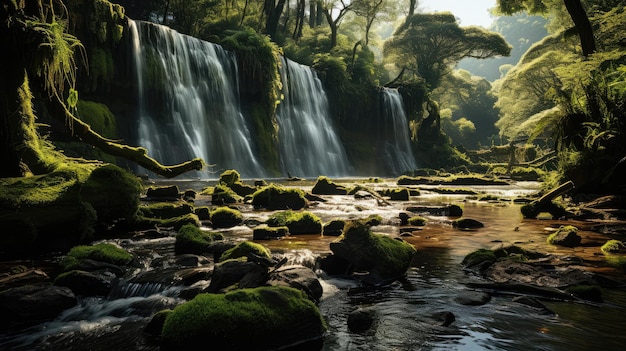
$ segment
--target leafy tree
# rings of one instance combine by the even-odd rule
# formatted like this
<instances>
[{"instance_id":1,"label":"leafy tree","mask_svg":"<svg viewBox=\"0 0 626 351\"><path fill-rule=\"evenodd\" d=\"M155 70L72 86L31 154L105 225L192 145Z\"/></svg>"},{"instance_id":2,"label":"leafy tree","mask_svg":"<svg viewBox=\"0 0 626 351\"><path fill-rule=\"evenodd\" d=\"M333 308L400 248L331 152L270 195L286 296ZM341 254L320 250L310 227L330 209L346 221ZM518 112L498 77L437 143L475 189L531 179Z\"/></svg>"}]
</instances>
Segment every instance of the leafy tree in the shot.
<instances>
[{"instance_id":1,"label":"leafy tree","mask_svg":"<svg viewBox=\"0 0 626 351\"><path fill-rule=\"evenodd\" d=\"M498 131L494 125L498 118L498 110L493 108L496 98L491 91L491 84L483 78L471 75L467 70L457 70L443 79L441 86L433 92L433 96L448 112L441 111L442 127L446 134L451 137L453 144L461 144L466 148L476 148L482 145L490 145Z\"/></svg>"},{"instance_id":2,"label":"leafy tree","mask_svg":"<svg viewBox=\"0 0 626 351\"><path fill-rule=\"evenodd\" d=\"M509 55L511 48L500 34L491 32L479 27L460 27L452 13L437 13L435 14L416 14L410 17L397 29L392 37L385 43L384 50L385 55L388 60L413 71L415 75L425 80L431 88L437 87L442 77L447 74L456 63L465 57L486 58L498 55Z\"/></svg>"},{"instance_id":3,"label":"leafy tree","mask_svg":"<svg viewBox=\"0 0 626 351\"><path fill-rule=\"evenodd\" d=\"M330 44L331 48L335 47L337 40L338 30L341 22L348 13L353 10L354 6L358 3L358 1L330 0L323 0L322 3L322 11L330 27L331 31L331 39Z\"/></svg>"}]
</instances>

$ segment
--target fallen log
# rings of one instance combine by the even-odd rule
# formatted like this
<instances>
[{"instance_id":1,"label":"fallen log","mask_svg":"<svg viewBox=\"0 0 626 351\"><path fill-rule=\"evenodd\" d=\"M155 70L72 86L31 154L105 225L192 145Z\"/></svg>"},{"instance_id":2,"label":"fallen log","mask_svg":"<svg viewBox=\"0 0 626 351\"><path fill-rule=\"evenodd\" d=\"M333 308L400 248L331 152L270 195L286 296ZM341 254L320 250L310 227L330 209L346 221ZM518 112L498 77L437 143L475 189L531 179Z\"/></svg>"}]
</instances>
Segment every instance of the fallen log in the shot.
<instances>
[{"instance_id":1,"label":"fallen log","mask_svg":"<svg viewBox=\"0 0 626 351\"><path fill-rule=\"evenodd\" d=\"M523 206L522 205L521 211L525 219L526 218L536 218L539 213L544 212L550 213L553 217L558 218L563 216L568 212L563 207L553 203L552 200L557 197L573 189L575 184L571 181L562 184L556 188L550 191L537 200Z\"/></svg>"}]
</instances>

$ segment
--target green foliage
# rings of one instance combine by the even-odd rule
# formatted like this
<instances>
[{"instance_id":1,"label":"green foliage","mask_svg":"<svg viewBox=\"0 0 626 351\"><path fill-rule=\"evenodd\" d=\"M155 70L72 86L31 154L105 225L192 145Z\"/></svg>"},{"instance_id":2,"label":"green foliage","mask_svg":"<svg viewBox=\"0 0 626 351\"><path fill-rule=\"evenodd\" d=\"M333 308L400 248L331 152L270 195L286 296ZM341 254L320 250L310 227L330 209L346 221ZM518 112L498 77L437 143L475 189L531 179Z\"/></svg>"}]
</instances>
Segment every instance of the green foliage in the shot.
<instances>
[{"instance_id":1,"label":"green foliage","mask_svg":"<svg viewBox=\"0 0 626 351\"><path fill-rule=\"evenodd\" d=\"M232 227L241 223L243 219L243 217L240 211L227 207L220 207L210 213L210 219L214 228L227 228Z\"/></svg>"},{"instance_id":2,"label":"green foliage","mask_svg":"<svg viewBox=\"0 0 626 351\"><path fill-rule=\"evenodd\" d=\"M61 260L60 265L64 271L69 271L78 268L83 260L88 259L121 266L125 265L131 262L133 256L125 250L112 244L104 243L91 246L77 246L71 249Z\"/></svg>"},{"instance_id":3,"label":"green foliage","mask_svg":"<svg viewBox=\"0 0 626 351\"><path fill-rule=\"evenodd\" d=\"M235 246L223 252L219 259L220 262L223 262L227 260L240 258L243 257L247 257L250 253L254 255L271 259L271 253L269 249L262 245L249 241L243 241Z\"/></svg>"},{"instance_id":4,"label":"green foliage","mask_svg":"<svg viewBox=\"0 0 626 351\"><path fill-rule=\"evenodd\" d=\"M299 330L295 337L301 337L301 340L289 340L293 343L321 337L326 329L326 325L316 305L300 291L289 287L261 287L253 289L242 289L224 294L200 294L190 301L176 307L166 320L163 329L162 338L163 344L174 349L183 348L193 349L199 345L210 343L218 345L226 345L233 350L256 349L274 349L284 345L277 344L281 340L290 339L287 335L293 335L294 328Z\"/></svg>"},{"instance_id":5,"label":"green foliage","mask_svg":"<svg viewBox=\"0 0 626 351\"><path fill-rule=\"evenodd\" d=\"M409 69L417 76L423 78L428 85L433 89L437 87L442 79L457 62L466 57L485 58L500 55L508 56L511 48L500 34L490 32L479 27L459 27L454 15L448 12L432 14L416 14L410 17L397 29L392 37L385 43L384 52L387 60L394 63L399 67L405 67Z\"/></svg>"}]
</instances>

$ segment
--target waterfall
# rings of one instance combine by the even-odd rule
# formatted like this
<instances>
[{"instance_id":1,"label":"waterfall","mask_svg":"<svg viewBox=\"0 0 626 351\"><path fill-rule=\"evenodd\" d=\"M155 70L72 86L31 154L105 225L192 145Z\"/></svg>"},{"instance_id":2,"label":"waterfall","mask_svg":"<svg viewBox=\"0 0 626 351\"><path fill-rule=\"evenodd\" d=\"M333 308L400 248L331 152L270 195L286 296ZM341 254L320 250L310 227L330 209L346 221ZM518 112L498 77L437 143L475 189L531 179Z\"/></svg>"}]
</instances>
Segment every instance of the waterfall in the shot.
<instances>
[{"instance_id":1,"label":"waterfall","mask_svg":"<svg viewBox=\"0 0 626 351\"><path fill-rule=\"evenodd\" d=\"M217 169L237 169L242 176L249 177L264 176L264 171L256 159L248 122L241 111L236 56L217 45L181 34L167 27L139 21L129 21L136 69L138 90L138 143L148 149L149 154L163 164L171 164L183 162L195 157L202 157L207 163L216 164Z\"/></svg>"},{"instance_id":2,"label":"waterfall","mask_svg":"<svg viewBox=\"0 0 626 351\"><path fill-rule=\"evenodd\" d=\"M335 132L332 124L327 96L321 82L313 69L290 60L283 58L280 70L284 99L278 106L276 114L279 127L279 144L281 159L281 165L283 172L299 176L315 177L320 175L335 176L347 176L350 168L343 146Z\"/></svg>"},{"instance_id":3,"label":"waterfall","mask_svg":"<svg viewBox=\"0 0 626 351\"><path fill-rule=\"evenodd\" d=\"M397 89L383 88L381 92L383 114L382 112L382 125L379 131L379 137L383 145L384 154L389 168L393 175L399 175L406 171L417 169L417 165L413 155L409 133L409 126L405 112L402 97Z\"/></svg>"}]
</instances>

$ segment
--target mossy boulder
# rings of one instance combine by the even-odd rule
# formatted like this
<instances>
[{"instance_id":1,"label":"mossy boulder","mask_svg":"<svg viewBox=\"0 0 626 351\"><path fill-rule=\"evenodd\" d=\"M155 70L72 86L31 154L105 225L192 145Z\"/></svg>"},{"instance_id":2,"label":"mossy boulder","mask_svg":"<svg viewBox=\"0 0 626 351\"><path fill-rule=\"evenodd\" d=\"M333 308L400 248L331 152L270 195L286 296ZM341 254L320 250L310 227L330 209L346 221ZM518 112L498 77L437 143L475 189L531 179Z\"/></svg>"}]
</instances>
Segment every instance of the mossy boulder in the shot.
<instances>
[{"instance_id":1,"label":"mossy boulder","mask_svg":"<svg viewBox=\"0 0 626 351\"><path fill-rule=\"evenodd\" d=\"M106 296L110 291L112 279L109 275L98 274L80 270L70 270L72 271L65 272L59 275L54 281L54 285L66 287L70 288L75 294L85 296Z\"/></svg>"},{"instance_id":2,"label":"mossy boulder","mask_svg":"<svg viewBox=\"0 0 626 351\"><path fill-rule=\"evenodd\" d=\"M60 264L61 268L65 271L68 271L76 269L80 266L81 261L88 259L118 266L123 266L129 264L133 258L132 254L121 248L115 245L107 243L102 243L94 245L83 245L74 247L61 259Z\"/></svg>"},{"instance_id":3,"label":"mossy boulder","mask_svg":"<svg viewBox=\"0 0 626 351\"><path fill-rule=\"evenodd\" d=\"M369 281L378 283L396 279L404 275L409 267L417 249L404 241L397 240L387 235L373 233L367 225L361 221L352 221L347 223L343 234L339 237L337 241L331 243L330 248L334 255L350 263L353 267L353 271L365 271L369 272Z\"/></svg>"},{"instance_id":4,"label":"mossy boulder","mask_svg":"<svg viewBox=\"0 0 626 351\"><path fill-rule=\"evenodd\" d=\"M169 186L163 186L149 187L146 191L146 198L153 200L176 200L180 198L180 191L177 185L171 185Z\"/></svg>"},{"instance_id":5,"label":"mossy boulder","mask_svg":"<svg viewBox=\"0 0 626 351\"><path fill-rule=\"evenodd\" d=\"M267 225L261 225L253 228L253 240L260 240L279 239L289 235L289 227L283 226L271 227Z\"/></svg>"},{"instance_id":6,"label":"mossy boulder","mask_svg":"<svg viewBox=\"0 0 626 351\"><path fill-rule=\"evenodd\" d=\"M322 234L322 223L320 219L316 215L312 213L307 211L301 212L293 212L291 216L287 220L285 225L288 227L290 234Z\"/></svg>"},{"instance_id":7,"label":"mossy boulder","mask_svg":"<svg viewBox=\"0 0 626 351\"><path fill-rule=\"evenodd\" d=\"M240 181L240 175L238 171L230 169L232 170L227 170L221 173L220 176L219 182L229 187L235 183Z\"/></svg>"},{"instance_id":8,"label":"mossy boulder","mask_svg":"<svg viewBox=\"0 0 626 351\"><path fill-rule=\"evenodd\" d=\"M389 198L390 196L390 200L399 201L408 201L410 197L410 194L409 189L405 188L402 188L398 189L391 189L388 193Z\"/></svg>"},{"instance_id":9,"label":"mossy boulder","mask_svg":"<svg viewBox=\"0 0 626 351\"><path fill-rule=\"evenodd\" d=\"M344 195L348 194L348 189L345 187L337 184L328 178L324 176L319 176L314 186L311 191L313 194L324 195Z\"/></svg>"},{"instance_id":10,"label":"mossy boulder","mask_svg":"<svg viewBox=\"0 0 626 351\"><path fill-rule=\"evenodd\" d=\"M229 228L241 224L243 220L243 217L240 211L238 210L227 207L220 207L211 212L210 218L213 228Z\"/></svg>"},{"instance_id":11,"label":"mossy boulder","mask_svg":"<svg viewBox=\"0 0 626 351\"><path fill-rule=\"evenodd\" d=\"M288 210L286 209L298 210L307 206L307 201L304 192L299 189L287 188L271 184L268 186L257 190L252 196L252 205L257 208L266 208L270 210Z\"/></svg>"},{"instance_id":12,"label":"mossy boulder","mask_svg":"<svg viewBox=\"0 0 626 351\"><path fill-rule=\"evenodd\" d=\"M236 290L225 294L199 294L192 300L177 307L167 317L163 326L161 342L161 348L165 350L184 349L194 349L201 345L228 345L228 350L274 350L321 338L326 330L326 326L317 306L300 291L289 287L278 286Z\"/></svg>"},{"instance_id":13,"label":"mossy boulder","mask_svg":"<svg viewBox=\"0 0 626 351\"><path fill-rule=\"evenodd\" d=\"M243 241L235 246L223 252L219 259L220 263L221 262L232 259L238 259L236 258L246 257L250 254L271 259L271 253L269 249L262 245L249 241Z\"/></svg>"},{"instance_id":14,"label":"mossy boulder","mask_svg":"<svg viewBox=\"0 0 626 351\"><path fill-rule=\"evenodd\" d=\"M166 219L164 218L172 218L192 213L194 213L194 209L192 205L185 203L158 202L146 205L139 206L138 211L138 215L145 217Z\"/></svg>"},{"instance_id":15,"label":"mossy boulder","mask_svg":"<svg viewBox=\"0 0 626 351\"><path fill-rule=\"evenodd\" d=\"M413 216L407 219L407 223L412 226L425 226L427 221L427 219L423 217L419 216Z\"/></svg>"},{"instance_id":16,"label":"mossy boulder","mask_svg":"<svg viewBox=\"0 0 626 351\"><path fill-rule=\"evenodd\" d=\"M122 218L132 218L138 208L141 185L138 178L116 166L91 163L59 163L54 171L46 174L28 177L0 179L0 225L3 233L0 237L0 250L7 250L8 254L26 250L32 253L38 250L67 250L71 247L89 240L94 232L94 225L99 222L108 222Z\"/></svg>"},{"instance_id":17,"label":"mossy boulder","mask_svg":"<svg viewBox=\"0 0 626 351\"><path fill-rule=\"evenodd\" d=\"M211 200L213 204L230 204L240 202L243 200L243 197L239 195L234 191L230 188L223 184L219 184L213 188L212 187Z\"/></svg>"},{"instance_id":18,"label":"mossy boulder","mask_svg":"<svg viewBox=\"0 0 626 351\"><path fill-rule=\"evenodd\" d=\"M191 224L199 228L200 222L198 216L193 213L187 214L175 217L162 219L160 218L152 218L148 217L138 216L134 219L132 224L137 227L142 228L149 228L155 226L165 228L172 228L177 231L185 225Z\"/></svg>"},{"instance_id":19,"label":"mossy boulder","mask_svg":"<svg viewBox=\"0 0 626 351\"><path fill-rule=\"evenodd\" d=\"M211 252L211 246L215 240L223 240L223 235L219 233L213 233L204 231L192 224L186 224L179 229L176 237L175 250L176 254L201 254Z\"/></svg>"},{"instance_id":20,"label":"mossy boulder","mask_svg":"<svg viewBox=\"0 0 626 351\"><path fill-rule=\"evenodd\" d=\"M582 238L577 234L578 228L574 226L568 225L560 226L557 231L548 236L547 241L549 244L562 246L569 247L574 247L578 246L581 242Z\"/></svg>"},{"instance_id":21,"label":"mossy boulder","mask_svg":"<svg viewBox=\"0 0 626 351\"><path fill-rule=\"evenodd\" d=\"M465 256L462 262L462 265L469 268L474 267L478 265L484 266L488 266L492 264L497 260L497 256L495 254L493 250L485 249L479 249Z\"/></svg>"}]
</instances>

